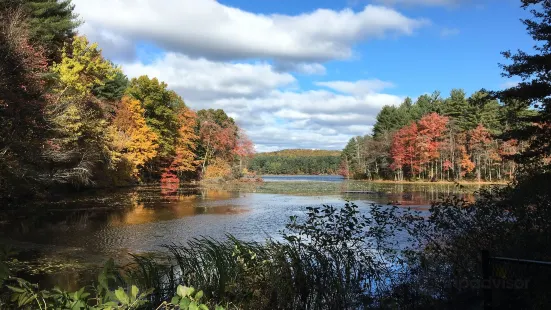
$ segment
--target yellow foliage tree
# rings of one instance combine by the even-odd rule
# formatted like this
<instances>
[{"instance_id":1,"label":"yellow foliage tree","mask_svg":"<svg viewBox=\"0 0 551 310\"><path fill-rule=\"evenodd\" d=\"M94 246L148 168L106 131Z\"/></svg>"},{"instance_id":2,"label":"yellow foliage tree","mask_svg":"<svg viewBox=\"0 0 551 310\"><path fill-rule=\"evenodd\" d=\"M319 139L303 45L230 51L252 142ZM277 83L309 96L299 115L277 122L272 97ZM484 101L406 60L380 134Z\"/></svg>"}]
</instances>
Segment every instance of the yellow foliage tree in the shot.
<instances>
[{"instance_id":1,"label":"yellow foliage tree","mask_svg":"<svg viewBox=\"0 0 551 310\"><path fill-rule=\"evenodd\" d=\"M99 165L106 165L111 168L116 158L112 149L108 127L104 112L99 101L91 95L93 88L99 85L103 85L105 81L113 78L121 70L102 57L101 51L96 44L90 44L85 37L75 37L73 41L63 48L62 57L59 63L54 63L51 69L56 78L51 90L46 116L56 134L51 141L49 149L44 152L54 167L54 173L52 179L62 183L85 184L92 183L93 173Z\"/></svg>"},{"instance_id":2,"label":"yellow foliage tree","mask_svg":"<svg viewBox=\"0 0 551 310\"><path fill-rule=\"evenodd\" d=\"M232 174L231 173L231 169L230 164L226 161L222 159L218 158L214 158L208 168L205 172L203 177L206 179L218 178L222 178L227 177Z\"/></svg>"},{"instance_id":3,"label":"yellow foliage tree","mask_svg":"<svg viewBox=\"0 0 551 310\"><path fill-rule=\"evenodd\" d=\"M94 86L103 85L105 80L114 79L117 73L120 72L120 68L114 67L110 62L103 58L101 51L98 47L97 43L90 44L86 37L85 36L75 37L70 46L66 45L63 49L61 63L53 63L52 71L58 75L59 85L54 89L54 93L57 93L58 101L62 96L68 99L77 100L82 99L90 94Z\"/></svg>"},{"instance_id":4,"label":"yellow foliage tree","mask_svg":"<svg viewBox=\"0 0 551 310\"><path fill-rule=\"evenodd\" d=\"M144 111L139 101L128 96L124 96L121 101L119 107L113 120L113 125L115 130L112 131L113 136L113 144L122 156L132 166L132 173L134 177L139 178L139 174L140 170L146 163L157 155L158 143L158 136L147 126L145 118L143 117Z\"/></svg>"}]
</instances>

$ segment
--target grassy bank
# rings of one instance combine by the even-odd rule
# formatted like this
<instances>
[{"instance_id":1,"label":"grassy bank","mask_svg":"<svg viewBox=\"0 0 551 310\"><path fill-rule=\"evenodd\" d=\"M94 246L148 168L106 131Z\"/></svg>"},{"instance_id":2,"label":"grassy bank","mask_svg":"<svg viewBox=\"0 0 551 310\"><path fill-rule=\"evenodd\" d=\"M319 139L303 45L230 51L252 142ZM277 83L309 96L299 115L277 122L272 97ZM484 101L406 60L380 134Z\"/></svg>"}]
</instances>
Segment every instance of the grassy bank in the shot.
<instances>
[{"instance_id":1,"label":"grassy bank","mask_svg":"<svg viewBox=\"0 0 551 310\"><path fill-rule=\"evenodd\" d=\"M429 184L433 185L446 184L457 184L470 186L475 185L505 185L510 182L504 181L492 181L494 182L484 181L465 180L459 181L438 181L434 182L421 180L415 181L411 181L403 180L405 181L383 180L354 180L356 181L360 181L372 183L391 184Z\"/></svg>"}]
</instances>

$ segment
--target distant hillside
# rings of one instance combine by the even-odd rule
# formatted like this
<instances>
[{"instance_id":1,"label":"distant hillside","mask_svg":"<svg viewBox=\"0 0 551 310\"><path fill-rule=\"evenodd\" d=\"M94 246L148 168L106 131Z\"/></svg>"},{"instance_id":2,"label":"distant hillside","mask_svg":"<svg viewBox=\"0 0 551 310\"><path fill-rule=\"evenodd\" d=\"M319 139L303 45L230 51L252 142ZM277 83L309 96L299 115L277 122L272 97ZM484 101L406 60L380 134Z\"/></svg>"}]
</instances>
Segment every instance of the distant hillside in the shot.
<instances>
[{"instance_id":1,"label":"distant hillside","mask_svg":"<svg viewBox=\"0 0 551 310\"><path fill-rule=\"evenodd\" d=\"M257 153L249 163L248 168L260 174L308 174L312 175L327 174L337 174L340 163L340 151L326 150L294 149L281 150L281 151Z\"/></svg>"},{"instance_id":2,"label":"distant hillside","mask_svg":"<svg viewBox=\"0 0 551 310\"><path fill-rule=\"evenodd\" d=\"M300 149L286 149L278 151L270 152L263 152L255 154L258 156L271 156L292 157L305 157L328 156L340 156L342 151L334 150L322 150Z\"/></svg>"}]
</instances>

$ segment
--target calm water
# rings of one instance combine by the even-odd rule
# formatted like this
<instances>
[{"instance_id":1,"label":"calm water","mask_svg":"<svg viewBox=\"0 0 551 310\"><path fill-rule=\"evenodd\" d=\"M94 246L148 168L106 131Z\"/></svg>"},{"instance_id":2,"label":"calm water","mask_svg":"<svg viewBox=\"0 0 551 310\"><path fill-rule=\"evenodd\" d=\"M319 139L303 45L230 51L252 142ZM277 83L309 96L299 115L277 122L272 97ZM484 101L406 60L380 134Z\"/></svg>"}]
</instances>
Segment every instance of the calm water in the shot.
<instances>
[{"instance_id":1,"label":"calm water","mask_svg":"<svg viewBox=\"0 0 551 310\"><path fill-rule=\"evenodd\" d=\"M453 193L471 197L475 188L460 189L451 184L379 184L345 180L339 176L266 176L263 184L223 185L210 188L198 187L168 188L154 187L143 187L110 191L95 191L41 206L31 213L12 213L0 226L0 242L14 245L27 250L36 266L51 265L55 275L48 279L59 282L57 277L64 276L63 281L74 283L76 275L63 265L69 262L76 264L99 263L111 257L121 260L128 258L127 253L141 253L161 250L160 245L184 242L194 237L205 236L223 239L228 232L241 239L261 241L269 237L278 238L290 215L305 215L305 207L326 204L341 205L348 199L363 208L373 203L384 204L390 203L420 210L427 210L431 202ZM55 272L56 267L64 272Z\"/></svg>"},{"instance_id":2,"label":"calm water","mask_svg":"<svg viewBox=\"0 0 551 310\"><path fill-rule=\"evenodd\" d=\"M323 175L319 176L315 175L267 175L262 178L267 182L341 182L345 180L342 176L328 175Z\"/></svg>"}]
</instances>

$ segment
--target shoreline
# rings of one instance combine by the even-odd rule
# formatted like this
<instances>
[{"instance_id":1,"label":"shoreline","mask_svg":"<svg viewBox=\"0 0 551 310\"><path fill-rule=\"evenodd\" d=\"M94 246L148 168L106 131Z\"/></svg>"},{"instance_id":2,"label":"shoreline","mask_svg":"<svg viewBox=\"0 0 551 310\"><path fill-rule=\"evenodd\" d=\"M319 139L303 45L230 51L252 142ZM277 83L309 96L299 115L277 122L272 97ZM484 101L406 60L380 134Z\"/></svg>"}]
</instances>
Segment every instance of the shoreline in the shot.
<instances>
[{"instance_id":1,"label":"shoreline","mask_svg":"<svg viewBox=\"0 0 551 310\"><path fill-rule=\"evenodd\" d=\"M369 183L393 184L431 184L435 185L444 184L455 184L457 183L461 185L506 185L510 183L506 181L479 181L481 182L468 180L466 181L438 181L434 182L428 181L411 181L403 180L405 181L383 180L356 180L350 179L350 181L359 181Z\"/></svg>"},{"instance_id":2,"label":"shoreline","mask_svg":"<svg viewBox=\"0 0 551 310\"><path fill-rule=\"evenodd\" d=\"M443 184L455 184L457 183L461 185L506 185L510 183L510 181L480 181L472 180L450 181L439 181L433 182L426 180L411 181L405 180L401 181L389 180L384 180L380 179L378 180L356 179L348 179L344 177L343 178L344 181L357 181L369 183L394 184L436 184L434 185ZM329 174L322 174L318 175L308 174L264 174L258 176L262 178L263 176L272 177L276 176L287 177L313 176L339 176L341 175Z\"/></svg>"}]
</instances>

